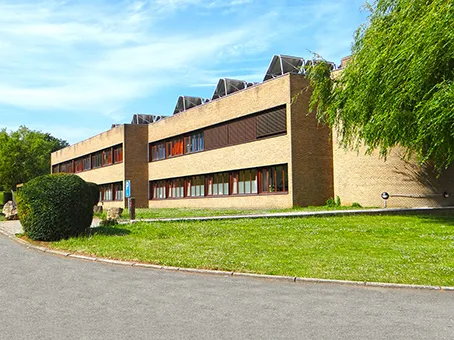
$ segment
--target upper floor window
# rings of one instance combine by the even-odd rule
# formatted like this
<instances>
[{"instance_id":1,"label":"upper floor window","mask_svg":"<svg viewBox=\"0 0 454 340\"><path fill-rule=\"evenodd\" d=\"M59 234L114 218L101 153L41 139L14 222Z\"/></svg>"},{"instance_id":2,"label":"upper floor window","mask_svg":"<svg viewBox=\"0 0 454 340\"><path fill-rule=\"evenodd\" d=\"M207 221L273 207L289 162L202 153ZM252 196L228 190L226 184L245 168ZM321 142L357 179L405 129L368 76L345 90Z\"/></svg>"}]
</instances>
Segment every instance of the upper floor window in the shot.
<instances>
[{"instance_id":1,"label":"upper floor window","mask_svg":"<svg viewBox=\"0 0 454 340\"><path fill-rule=\"evenodd\" d=\"M102 151L102 166L111 165L112 163L112 149L110 148Z\"/></svg>"},{"instance_id":2,"label":"upper floor window","mask_svg":"<svg viewBox=\"0 0 454 340\"><path fill-rule=\"evenodd\" d=\"M191 153L202 151L204 150L204 137L203 132L199 132L193 134L189 136L184 137L184 141L185 149L184 151L186 154Z\"/></svg>"},{"instance_id":3,"label":"upper floor window","mask_svg":"<svg viewBox=\"0 0 454 340\"><path fill-rule=\"evenodd\" d=\"M92 156L92 168L97 168L102 166L102 152L101 151L94 153Z\"/></svg>"},{"instance_id":4,"label":"upper floor window","mask_svg":"<svg viewBox=\"0 0 454 340\"><path fill-rule=\"evenodd\" d=\"M123 147L124 146L120 145L113 148L114 158L114 163L118 163L123 161Z\"/></svg>"}]
</instances>

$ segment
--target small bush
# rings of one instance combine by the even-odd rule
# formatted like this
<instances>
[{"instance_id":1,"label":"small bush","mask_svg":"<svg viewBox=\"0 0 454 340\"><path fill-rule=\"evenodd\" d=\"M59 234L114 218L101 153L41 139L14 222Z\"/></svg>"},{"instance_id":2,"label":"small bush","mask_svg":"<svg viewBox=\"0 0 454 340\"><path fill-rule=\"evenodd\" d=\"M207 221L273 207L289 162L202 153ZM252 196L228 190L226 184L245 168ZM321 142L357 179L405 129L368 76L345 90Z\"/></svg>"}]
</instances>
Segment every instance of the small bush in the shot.
<instances>
[{"instance_id":1,"label":"small bush","mask_svg":"<svg viewBox=\"0 0 454 340\"><path fill-rule=\"evenodd\" d=\"M100 227L114 226L118 225L118 221L114 219L102 219L99 224Z\"/></svg>"},{"instance_id":2,"label":"small bush","mask_svg":"<svg viewBox=\"0 0 454 340\"><path fill-rule=\"evenodd\" d=\"M53 174L38 177L26 183L18 194L17 200L19 217L24 230L25 235L31 239L45 241L53 241L78 235L86 231L90 226L93 216L93 192L90 186L86 182L76 175L64 174Z\"/></svg>"},{"instance_id":3,"label":"small bush","mask_svg":"<svg viewBox=\"0 0 454 340\"><path fill-rule=\"evenodd\" d=\"M326 201L325 206L334 208L335 207L340 207L341 205L341 201L339 196L336 196L336 198L330 198Z\"/></svg>"},{"instance_id":4,"label":"small bush","mask_svg":"<svg viewBox=\"0 0 454 340\"><path fill-rule=\"evenodd\" d=\"M362 208L361 204L357 202L353 202L351 206L357 208Z\"/></svg>"}]
</instances>

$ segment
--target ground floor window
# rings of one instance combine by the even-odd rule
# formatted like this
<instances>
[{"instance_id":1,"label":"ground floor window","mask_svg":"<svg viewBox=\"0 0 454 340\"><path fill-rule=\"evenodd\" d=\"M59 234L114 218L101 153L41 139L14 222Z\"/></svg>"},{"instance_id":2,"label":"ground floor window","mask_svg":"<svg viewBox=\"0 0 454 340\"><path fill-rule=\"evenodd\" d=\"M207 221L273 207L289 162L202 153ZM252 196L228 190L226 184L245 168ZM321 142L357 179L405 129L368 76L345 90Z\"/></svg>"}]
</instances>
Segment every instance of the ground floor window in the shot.
<instances>
[{"instance_id":1,"label":"ground floor window","mask_svg":"<svg viewBox=\"0 0 454 340\"><path fill-rule=\"evenodd\" d=\"M288 168L286 164L271 166L249 169L237 170L226 172L209 174L155 181L150 181L150 199L161 199L172 198L228 196L229 195L245 195L283 193L288 192Z\"/></svg>"},{"instance_id":2,"label":"ground floor window","mask_svg":"<svg viewBox=\"0 0 454 340\"><path fill-rule=\"evenodd\" d=\"M98 186L99 190L99 199L101 202L106 201L119 201L123 200L123 183L121 182L118 182L114 183L102 184Z\"/></svg>"}]
</instances>

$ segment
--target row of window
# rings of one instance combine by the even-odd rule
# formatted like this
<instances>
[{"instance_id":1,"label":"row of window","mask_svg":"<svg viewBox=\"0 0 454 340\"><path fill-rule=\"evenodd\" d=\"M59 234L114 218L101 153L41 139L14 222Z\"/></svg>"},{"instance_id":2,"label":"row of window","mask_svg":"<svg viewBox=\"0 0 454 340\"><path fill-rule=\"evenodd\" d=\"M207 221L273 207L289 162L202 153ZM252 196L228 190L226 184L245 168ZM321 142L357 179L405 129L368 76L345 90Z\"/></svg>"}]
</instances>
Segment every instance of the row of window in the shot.
<instances>
[{"instance_id":1,"label":"row of window","mask_svg":"<svg viewBox=\"0 0 454 340\"><path fill-rule=\"evenodd\" d=\"M206 128L202 131L193 132L189 134L158 142L150 143L149 148L149 161L155 161L206 150L211 150L228 146L236 145L253 141L266 137L286 133L286 106L283 105L278 107L220 124Z\"/></svg>"},{"instance_id":2,"label":"row of window","mask_svg":"<svg viewBox=\"0 0 454 340\"><path fill-rule=\"evenodd\" d=\"M55 165L53 165L52 169L52 173L77 173L89 170L122 162L123 160L123 147L120 143L120 145L115 146L90 154L84 156L79 158Z\"/></svg>"},{"instance_id":3,"label":"row of window","mask_svg":"<svg viewBox=\"0 0 454 340\"><path fill-rule=\"evenodd\" d=\"M122 201L123 199L123 182L115 182L117 183L103 184L98 186L99 190L99 198L100 202L109 201Z\"/></svg>"},{"instance_id":4,"label":"row of window","mask_svg":"<svg viewBox=\"0 0 454 340\"><path fill-rule=\"evenodd\" d=\"M150 161L154 161L186 154L198 152L204 150L204 137L203 132L197 132L189 135L175 138L164 142L154 143L150 144Z\"/></svg>"},{"instance_id":5,"label":"row of window","mask_svg":"<svg viewBox=\"0 0 454 340\"><path fill-rule=\"evenodd\" d=\"M214 196L241 195L260 194L288 191L288 180L287 165L280 165L278 166L271 166L254 169L249 169L210 174L155 181L150 181L150 199L159 199Z\"/></svg>"}]
</instances>

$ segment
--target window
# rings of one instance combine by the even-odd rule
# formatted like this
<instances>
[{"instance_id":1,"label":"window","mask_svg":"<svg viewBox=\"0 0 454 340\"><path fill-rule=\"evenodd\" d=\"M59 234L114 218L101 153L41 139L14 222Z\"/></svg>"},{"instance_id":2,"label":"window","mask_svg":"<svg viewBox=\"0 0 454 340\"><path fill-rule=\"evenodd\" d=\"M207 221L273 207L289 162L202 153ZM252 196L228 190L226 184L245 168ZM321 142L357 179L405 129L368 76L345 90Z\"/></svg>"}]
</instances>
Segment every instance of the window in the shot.
<instances>
[{"instance_id":1,"label":"window","mask_svg":"<svg viewBox=\"0 0 454 340\"><path fill-rule=\"evenodd\" d=\"M113 184L114 198L115 200L119 201L123 200L123 184L122 182L118 182Z\"/></svg>"},{"instance_id":2,"label":"window","mask_svg":"<svg viewBox=\"0 0 454 340\"><path fill-rule=\"evenodd\" d=\"M278 166L263 168L260 173L261 181L261 193L282 192L288 191L288 185L287 166L282 165Z\"/></svg>"},{"instance_id":3,"label":"window","mask_svg":"<svg viewBox=\"0 0 454 340\"><path fill-rule=\"evenodd\" d=\"M76 173L84 171L83 170L83 159L76 159L75 162L75 171Z\"/></svg>"},{"instance_id":4,"label":"window","mask_svg":"<svg viewBox=\"0 0 454 340\"><path fill-rule=\"evenodd\" d=\"M198 132L186 137L184 137L185 152L183 153L187 154L202 151L204 150L204 137L203 132Z\"/></svg>"},{"instance_id":5,"label":"window","mask_svg":"<svg viewBox=\"0 0 454 340\"><path fill-rule=\"evenodd\" d=\"M257 187L258 189L257 182L258 184L257 177L257 170L254 169L250 170L245 170L237 171L233 172L232 177L232 194L257 194L258 192Z\"/></svg>"},{"instance_id":6,"label":"window","mask_svg":"<svg viewBox=\"0 0 454 340\"><path fill-rule=\"evenodd\" d=\"M168 158L169 158L181 155L183 154L183 138L178 138L166 143L166 154Z\"/></svg>"},{"instance_id":7,"label":"window","mask_svg":"<svg viewBox=\"0 0 454 340\"><path fill-rule=\"evenodd\" d=\"M287 165L278 165L252 169L236 170L235 171L185 177L150 182L150 199L180 198L189 197L206 197L236 195L242 195L265 194L277 192L288 192L288 182Z\"/></svg>"},{"instance_id":8,"label":"window","mask_svg":"<svg viewBox=\"0 0 454 340\"><path fill-rule=\"evenodd\" d=\"M112 163L112 149L110 148L102 151L102 166L111 165Z\"/></svg>"},{"instance_id":9,"label":"window","mask_svg":"<svg viewBox=\"0 0 454 340\"><path fill-rule=\"evenodd\" d=\"M91 156L87 156L83 158L83 170L90 170L91 168Z\"/></svg>"},{"instance_id":10,"label":"window","mask_svg":"<svg viewBox=\"0 0 454 340\"><path fill-rule=\"evenodd\" d=\"M113 199L113 184L104 184L99 186L100 197L100 201L112 201Z\"/></svg>"},{"instance_id":11,"label":"window","mask_svg":"<svg viewBox=\"0 0 454 340\"><path fill-rule=\"evenodd\" d=\"M59 172L66 173L73 173L73 162L71 161L70 161L60 164L59 168Z\"/></svg>"},{"instance_id":12,"label":"window","mask_svg":"<svg viewBox=\"0 0 454 340\"><path fill-rule=\"evenodd\" d=\"M207 195L211 196L225 195L229 195L229 173L225 172L226 173L219 173L212 175L208 176L207 185Z\"/></svg>"},{"instance_id":13,"label":"window","mask_svg":"<svg viewBox=\"0 0 454 340\"><path fill-rule=\"evenodd\" d=\"M52 168L52 173L59 173L59 165L57 164L58 165L53 165Z\"/></svg>"},{"instance_id":14,"label":"window","mask_svg":"<svg viewBox=\"0 0 454 340\"><path fill-rule=\"evenodd\" d=\"M97 152L92 155L92 168L98 168L102 166L102 152L100 151L101 152Z\"/></svg>"},{"instance_id":15,"label":"window","mask_svg":"<svg viewBox=\"0 0 454 340\"><path fill-rule=\"evenodd\" d=\"M181 178L177 179L173 179L168 181L168 193L167 197L172 198L180 198L184 197L184 180Z\"/></svg>"},{"instance_id":16,"label":"window","mask_svg":"<svg viewBox=\"0 0 454 340\"><path fill-rule=\"evenodd\" d=\"M205 183L204 185L205 180L204 176L192 176L187 180L187 184L186 188L187 188L186 196L189 197L198 197L205 196Z\"/></svg>"},{"instance_id":17,"label":"window","mask_svg":"<svg viewBox=\"0 0 454 340\"><path fill-rule=\"evenodd\" d=\"M113 151L114 155L114 163L119 163L123 161L123 146L121 145L114 147Z\"/></svg>"},{"instance_id":18,"label":"window","mask_svg":"<svg viewBox=\"0 0 454 340\"><path fill-rule=\"evenodd\" d=\"M153 196L152 194L153 199L165 199L166 197L166 181L162 180L163 181L159 181L153 182L152 192Z\"/></svg>"},{"instance_id":19,"label":"window","mask_svg":"<svg viewBox=\"0 0 454 340\"><path fill-rule=\"evenodd\" d=\"M152 161L158 160L165 159L166 154L165 143L159 143L159 144L152 146Z\"/></svg>"}]
</instances>

